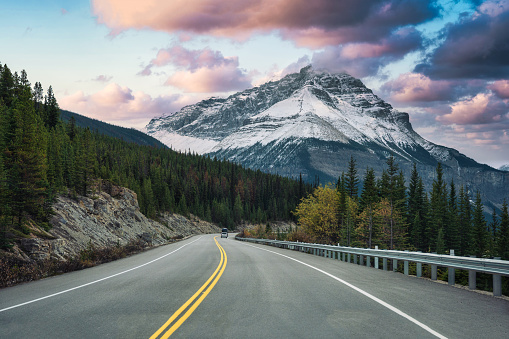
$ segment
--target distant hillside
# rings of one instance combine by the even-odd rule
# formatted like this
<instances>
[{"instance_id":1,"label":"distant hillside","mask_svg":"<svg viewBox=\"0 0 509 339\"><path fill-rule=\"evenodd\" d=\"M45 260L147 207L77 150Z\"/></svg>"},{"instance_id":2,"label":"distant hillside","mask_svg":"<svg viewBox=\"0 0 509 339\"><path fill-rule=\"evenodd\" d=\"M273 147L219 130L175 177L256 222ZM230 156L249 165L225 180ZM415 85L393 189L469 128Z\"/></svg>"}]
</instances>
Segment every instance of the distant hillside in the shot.
<instances>
[{"instance_id":1,"label":"distant hillside","mask_svg":"<svg viewBox=\"0 0 509 339\"><path fill-rule=\"evenodd\" d=\"M89 118L79 114L64 110L61 110L60 118L67 123L73 116L77 126L85 128L88 127L92 131L96 131L99 133L126 141L141 145L152 146L162 148L166 148L168 147L158 140L142 132L132 128L127 128L113 125L97 120Z\"/></svg>"}]
</instances>

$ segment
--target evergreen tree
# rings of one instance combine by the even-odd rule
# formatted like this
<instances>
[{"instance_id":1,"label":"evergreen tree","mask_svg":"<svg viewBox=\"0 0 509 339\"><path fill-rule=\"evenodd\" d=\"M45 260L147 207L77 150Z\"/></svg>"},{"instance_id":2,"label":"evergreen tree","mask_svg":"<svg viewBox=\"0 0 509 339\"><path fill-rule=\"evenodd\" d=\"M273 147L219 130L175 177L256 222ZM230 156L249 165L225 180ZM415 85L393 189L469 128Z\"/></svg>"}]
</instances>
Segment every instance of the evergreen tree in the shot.
<instances>
[{"instance_id":1,"label":"evergreen tree","mask_svg":"<svg viewBox=\"0 0 509 339\"><path fill-rule=\"evenodd\" d=\"M502 211L500 217L500 223L498 235L498 255L504 260L509 260L509 220L508 205L505 198L502 207Z\"/></svg>"},{"instance_id":2,"label":"evergreen tree","mask_svg":"<svg viewBox=\"0 0 509 339\"><path fill-rule=\"evenodd\" d=\"M33 93L35 108L37 114L43 118L42 114L43 110L43 101L44 97L43 90L42 86L40 82L36 82L34 86Z\"/></svg>"},{"instance_id":3,"label":"evergreen tree","mask_svg":"<svg viewBox=\"0 0 509 339\"><path fill-rule=\"evenodd\" d=\"M378 200L377 189L375 180L375 176L373 168L367 168L366 173L364 179L364 183L360 199L360 210L367 212L368 223L368 232L367 247L370 248L372 247L373 225L373 206Z\"/></svg>"},{"instance_id":4,"label":"evergreen tree","mask_svg":"<svg viewBox=\"0 0 509 339\"><path fill-rule=\"evenodd\" d=\"M0 99L7 107L11 107L15 97L15 80L13 75L7 65L3 65L2 72L0 75Z\"/></svg>"},{"instance_id":5,"label":"evergreen tree","mask_svg":"<svg viewBox=\"0 0 509 339\"><path fill-rule=\"evenodd\" d=\"M480 193L481 192L477 191L476 198L474 205L473 216L473 246L474 252L477 257L482 257L486 255L488 251L487 234L487 226L485 218L483 214L483 207Z\"/></svg>"},{"instance_id":6,"label":"evergreen tree","mask_svg":"<svg viewBox=\"0 0 509 339\"><path fill-rule=\"evenodd\" d=\"M359 180L357 175L356 162L352 155L348 164L348 172L346 173L344 186L345 184L345 189L350 198L352 198L357 199L358 193L358 186Z\"/></svg>"},{"instance_id":7,"label":"evergreen tree","mask_svg":"<svg viewBox=\"0 0 509 339\"><path fill-rule=\"evenodd\" d=\"M346 226L347 206L347 197L348 195L346 189L346 184L345 186L346 178L344 172L338 177L338 181L336 189L338 196L337 214L336 219L337 217L337 223L336 230L337 234L341 234L343 230L344 230ZM346 242L347 246L350 246L350 228L346 232Z\"/></svg>"},{"instance_id":8,"label":"evergreen tree","mask_svg":"<svg viewBox=\"0 0 509 339\"><path fill-rule=\"evenodd\" d=\"M34 111L30 87L24 87L20 97L15 101L12 111L9 125L7 135L12 136L6 148L6 157L5 161L11 202L11 212L17 223L17 227L21 227L26 216L31 215L41 220L45 220L44 200L46 196L47 183L46 178L47 171L46 154L47 135Z\"/></svg>"},{"instance_id":9,"label":"evergreen tree","mask_svg":"<svg viewBox=\"0 0 509 339\"><path fill-rule=\"evenodd\" d=\"M45 118L45 123L47 127L52 128L56 126L59 120L60 110L51 86L48 89L47 94L45 98L44 108Z\"/></svg>"},{"instance_id":10,"label":"evergreen tree","mask_svg":"<svg viewBox=\"0 0 509 339\"><path fill-rule=\"evenodd\" d=\"M237 194L234 205L234 221L237 225L238 224L241 222L243 216L243 212L242 201L240 195L241 194Z\"/></svg>"},{"instance_id":11,"label":"evergreen tree","mask_svg":"<svg viewBox=\"0 0 509 339\"><path fill-rule=\"evenodd\" d=\"M496 256L497 250L497 243L499 228L499 219L496 213L496 211L494 207L493 209L492 216L492 220L489 224L488 240L488 244L490 256Z\"/></svg>"},{"instance_id":12,"label":"evergreen tree","mask_svg":"<svg viewBox=\"0 0 509 339\"><path fill-rule=\"evenodd\" d=\"M449 196L449 200L447 214L447 226L446 230L447 232L444 236L447 249L454 249L455 251L459 251L460 245L460 241L458 221L458 209L456 191L454 180L451 180L450 187Z\"/></svg>"},{"instance_id":13,"label":"evergreen tree","mask_svg":"<svg viewBox=\"0 0 509 339\"><path fill-rule=\"evenodd\" d=\"M464 256L473 254L472 251L472 240L471 217L471 212L470 199L468 194L462 185L459 192L458 225L460 237L460 255Z\"/></svg>"},{"instance_id":14,"label":"evergreen tree","mask_svg":"<svg viewBox=\"0 0 509 339\"><path fill-rule=\"evenodd\" d=\"M418 173L416 164L414 163L409 184L407 205L408 217L407 219L410 226L409 233L411 240L411 244L417 249L423 251L428 249L429 245L426 241L425 234L427 210L427 198L424 190L424 186L421 178Z\"/></svg>"},{"instance_id":15,"label":"evergreen tree","mask_svg":"<svg viewBox=\"0 0 509 339\"><path fill-rule=\"evenodd\" d=\"M426 236L429 240L430 251L433 252L437 250L438 233L441 228L443 232L447 233L446 226L447 228L447 198L446 185L443 179L443 172L441 163L438 163L436 171L436 177L433 183L430 201L430 205L429 214L430 214L428 227Z\"/></svg>"},{"instance_id":16,"label":"evergreen tree","mask_svg":"<svg viewBox=\"0 0 509 339\"><path fill-rule=\"evenodd\" d=\"M399 219L399 216L404 216L404 204L406 200L405 195L406 190L404 182L404 178L402 173L398 167L393 156L391 156L387 159L386 163L388 167L387 171L383 171L381 180L379 182L381 197L387 199L389 203L390 209L389 223L390 227L390 244L389 249L394 249L394 234L406 234L406 224L404 219ZM397 214L398 218L395 217Z\"/></svg>"}]
</instances>

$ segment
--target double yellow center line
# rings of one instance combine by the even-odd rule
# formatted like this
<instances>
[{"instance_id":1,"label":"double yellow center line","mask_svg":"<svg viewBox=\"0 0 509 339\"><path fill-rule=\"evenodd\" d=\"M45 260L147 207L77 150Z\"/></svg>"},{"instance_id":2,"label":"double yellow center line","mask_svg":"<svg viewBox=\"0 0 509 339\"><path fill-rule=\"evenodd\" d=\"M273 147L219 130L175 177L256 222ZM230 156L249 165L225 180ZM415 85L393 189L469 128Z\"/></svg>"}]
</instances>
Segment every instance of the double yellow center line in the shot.
<instances>
[{"instance_id":1,"label":"double yellow center line","mask_svg":"<svg viewBox=\"0 0 509 339\"><path fill-rule=\"evenodd\" d=\"M172 335L185 321L194 311L209 293L213 288L223 273L227 263L227 257L224 250L215 237L214 240L221 253L221 259L219 264L213 274L197 292L173 314L164 325L159 328L150 338L151 339L159 338L164 339ZM179 317L187 308L187 310L179 319ZM166 332L160 337L160 336L165 330Z\"/></svg>"}]
</instances>

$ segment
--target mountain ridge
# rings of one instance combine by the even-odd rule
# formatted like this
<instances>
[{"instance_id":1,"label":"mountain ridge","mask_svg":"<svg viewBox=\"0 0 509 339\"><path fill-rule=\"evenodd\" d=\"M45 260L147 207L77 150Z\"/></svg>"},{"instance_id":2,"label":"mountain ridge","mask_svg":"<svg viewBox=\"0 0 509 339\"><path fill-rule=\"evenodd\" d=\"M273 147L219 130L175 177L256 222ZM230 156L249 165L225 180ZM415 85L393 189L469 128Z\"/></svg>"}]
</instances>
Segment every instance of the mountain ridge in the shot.
<instances>
[{"instance_id":1,"label":"mountain ridge","mask_svg":"<svg viewBox=\"0 0 509 339\"><path fill-rule=\"evenodd\" d=\"M394 156L398 164L408 177L414 162L424 174L426 187L430 187L436 166L440 161L446 169L446 177L475 190L479 188L488 199L500 203L501 195L507 195L499 183L508 184L509 178L503 172L477 162L454 149L435 144L423 138L413 130L408 113L398 111L377 96L359 80L345 73L332 73L307 66L298 73L290 74L278 81L273 81L232 95L227 98L212 98L182 108L179 112L153 119L146 127L146 132L169 146L178 145L182 137L186 138L185 147L195 152L230 160L249 167L296 178L301 174L310 182L318 174L322 182L335 182L342 171L346 171L347 163L351 155L356 159L360 178L365 167L373 167L379 176L382 172L385 161L389 156Z\"/></svg>"}]
</instances>

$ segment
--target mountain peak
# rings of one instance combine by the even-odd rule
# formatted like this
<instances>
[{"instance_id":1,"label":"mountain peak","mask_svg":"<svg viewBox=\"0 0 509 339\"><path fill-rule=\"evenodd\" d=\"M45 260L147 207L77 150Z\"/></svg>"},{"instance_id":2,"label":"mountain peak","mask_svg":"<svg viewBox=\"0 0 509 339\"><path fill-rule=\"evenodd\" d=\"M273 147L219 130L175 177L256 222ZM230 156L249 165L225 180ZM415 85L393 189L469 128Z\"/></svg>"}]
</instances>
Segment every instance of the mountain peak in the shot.
<instances>
[{"instance_id":1,"label":"mountain peak","mask_svg":"<svg viewBox=\"0 0 509 339\"><path fill-rule=\"evenodd\" d=\"M289 74L277 81L273 81L232 95L225 99L211 98L183 108L174 114L153 119L146 127L148 133L169 146L184 151L190 150L243 164L248 167L282 175L298 177L301 173L304 179L312 180L316 174L325 182L335 182L342 170L346 171L348 161L352 155L357 161L358 168L372 167L379 176L388 157L392 155L403 170L410 173L413 163L429 171L428 177L432 181L434 171L438 162L450 170L450 174L458 184L465 183L465 173L478 173L494 170L479 164L455 150L434 144L424 139L413 130L407 113L398 111L377 96L359 80L345 73L334 73L308 65L296 73ZM499 188L492 188L492 193L496 195Z\"/></svg>"}]
</instances>

